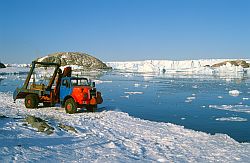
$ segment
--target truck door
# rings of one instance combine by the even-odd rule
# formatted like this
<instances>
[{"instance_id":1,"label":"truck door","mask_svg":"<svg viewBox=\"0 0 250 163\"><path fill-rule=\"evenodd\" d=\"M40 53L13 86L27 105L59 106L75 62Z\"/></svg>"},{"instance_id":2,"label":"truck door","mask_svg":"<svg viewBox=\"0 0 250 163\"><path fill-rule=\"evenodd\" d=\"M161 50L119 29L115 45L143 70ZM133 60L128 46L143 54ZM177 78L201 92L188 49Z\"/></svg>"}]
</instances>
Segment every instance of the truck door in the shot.
<instances>
[{"instance_id":1,"label":"truck door","mask_svg":"<svg viewBox=\"0 0 250 163\"><path fill-rule=\"evenodd\" d=\"M66 96L71 95L72 91L72 86L69 79L62 79L62 81L60 89L60 101L63 101Z\"/></svg>"}]
</instances>

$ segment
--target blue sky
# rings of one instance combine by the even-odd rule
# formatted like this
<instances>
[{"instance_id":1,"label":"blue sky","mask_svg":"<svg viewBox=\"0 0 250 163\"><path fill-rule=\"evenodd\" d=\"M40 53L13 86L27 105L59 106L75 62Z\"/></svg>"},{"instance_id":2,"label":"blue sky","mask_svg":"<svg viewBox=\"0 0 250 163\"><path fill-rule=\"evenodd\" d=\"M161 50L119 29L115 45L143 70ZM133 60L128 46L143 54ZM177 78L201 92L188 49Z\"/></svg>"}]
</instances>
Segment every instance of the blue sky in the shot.
<instances>
[{"instance_id":1,"label":"blue sky","mask_svg":"<svg viewBox=\"0 0 250 163\"><path fill-rule=\"evenodd\" d=\"M29 63L37 57L41 57L54 52L71 51L85 52L99 58L104 61L120 61L154 59L171 59L175 60L209 58L250 58L250 0L0 0L0 61L7 63Z\"/></svg>"}]
</instances>

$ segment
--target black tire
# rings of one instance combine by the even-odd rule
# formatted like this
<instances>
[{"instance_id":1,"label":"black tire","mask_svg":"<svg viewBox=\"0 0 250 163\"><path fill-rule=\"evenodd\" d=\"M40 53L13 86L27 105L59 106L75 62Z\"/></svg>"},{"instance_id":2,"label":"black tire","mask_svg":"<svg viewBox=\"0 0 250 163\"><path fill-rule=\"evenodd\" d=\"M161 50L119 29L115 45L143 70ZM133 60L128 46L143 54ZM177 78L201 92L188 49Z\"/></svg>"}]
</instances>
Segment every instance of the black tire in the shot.
<instances>
[{"instance_id":1,"label":"black tire","mask_svg":"<svg viewBox=\"0 0 250 163\"><path fill-rule=\"evenodd\" d=\"M87 105L86 108L88 112L95 112L97 109L97 105Z\"/></svg>"},{"instance_id":2,"label":"black tire","mask_svg":"<svg viewBox=\"0 0 250 163\"><path fill-rule=\"evenodd\" d=\"M35 94L28 94L25 98L25 104L26 108L38 108L39 100L38 96Z\"/></svg>"},{"instance_id":3,"label":"black tire","mask_svg":"<svg viewBox=\"0 0 250 163\"><path fill-rule=\"evenodd\" d=\"M76 113L77 109L77 106L73 98L70 98L66 100L65 105L65 109L66 113L67 113L71 114Z\"/></svg>"}]
</instances>

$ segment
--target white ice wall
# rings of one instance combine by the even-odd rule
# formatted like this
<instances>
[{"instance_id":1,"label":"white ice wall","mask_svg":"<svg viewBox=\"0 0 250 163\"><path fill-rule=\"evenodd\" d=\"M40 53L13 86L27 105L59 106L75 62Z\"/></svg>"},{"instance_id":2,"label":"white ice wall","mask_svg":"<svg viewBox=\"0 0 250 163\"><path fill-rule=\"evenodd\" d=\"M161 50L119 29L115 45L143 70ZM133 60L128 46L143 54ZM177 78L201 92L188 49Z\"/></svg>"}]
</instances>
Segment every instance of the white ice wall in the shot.
<instances>
[{"instance_id":1,"label":"white ice wall","mask_svg":"<svg viewBox=\"0 0 250 163\"><path fill-rule=\"evenodd\" d=\"M214 64L230 60L237 60L235 59L202 59L200 60L185 60L181 61L165 60L152 60L138 61L118 62L107 62L106 64L114 69L118 69L127 71L138 72L161 72L165 71L170 72L183 72L202 73L214 73L235 72L245 72L249 71L248 69L244 69L240 66L236 66L229 64L222 66L218 68L214 68L210 67ZM250 61L248 58L247 62L250 63Z\"/></svg>"}]
</instances>

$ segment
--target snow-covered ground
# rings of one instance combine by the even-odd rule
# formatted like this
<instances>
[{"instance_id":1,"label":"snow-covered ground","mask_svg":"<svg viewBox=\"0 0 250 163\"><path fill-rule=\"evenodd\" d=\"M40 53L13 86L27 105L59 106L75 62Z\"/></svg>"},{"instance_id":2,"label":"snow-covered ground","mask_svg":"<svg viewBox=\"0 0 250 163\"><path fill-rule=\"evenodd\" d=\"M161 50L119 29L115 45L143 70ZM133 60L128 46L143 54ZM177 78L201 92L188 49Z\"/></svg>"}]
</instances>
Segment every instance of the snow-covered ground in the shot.
<instances>
[{"instance_id":1,"label":"snow-covered ground","mask_svg":"<svg viewBox=\"0 0 250 163\"><path fill-rule=\"evenodd\" d=\"M166 60L151 60L139 61L117 62L106 62L107 65L113 67L111 68L116 69L134 72L145 72L166 73L176 73L197 74L222 74L222 75L226 73L250 73L250 69L248 68L243 68L240 66L236 66L232 65L229 63L223 66L221 66L217 68L211 67L214 64L226 61L233 60L237 60L235 59L202 59L198 60L184 60L180 61ZM250 64L250 59L247 59L246 62Z\"/></svg>"},{"instance_id":2,"label":"snow-covered ground","mask_svg":"<svg viewBox=\"0 0 250 163\"><path fill-rule=\"evenodd\" d=\"M0 118L0 162L82 162L249 162L250 158L250 143L238 143L227 135L221 134L210 135L202 132L193 131L174 124L153 122L132 117L125 113L113 111L105 111L93 113L80 113L71 115L64 112L64 109L58 108L43 108L27 110L24 106L23 101L19 100L13 104L12 94L0 92L0 113L10 118ZM49 124L55 128L53 135L48 135L38 132L29 126L24 125L23 118L28 115L32 115L47 120ZM63 131L58 128L59 123L73 126L77 131L77 133Z\"/></svg>"}]
</instances>

